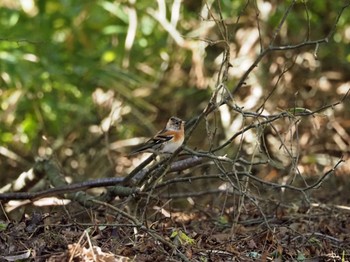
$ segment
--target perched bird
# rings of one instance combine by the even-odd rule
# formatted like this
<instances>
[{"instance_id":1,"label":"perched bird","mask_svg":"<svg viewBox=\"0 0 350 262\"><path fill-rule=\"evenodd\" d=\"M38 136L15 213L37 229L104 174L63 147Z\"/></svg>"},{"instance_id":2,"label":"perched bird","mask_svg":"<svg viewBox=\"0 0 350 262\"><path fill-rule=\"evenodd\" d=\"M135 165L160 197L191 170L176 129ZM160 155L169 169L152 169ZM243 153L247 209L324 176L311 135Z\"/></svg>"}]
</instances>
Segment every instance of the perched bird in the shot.
<instances>
[{"instance_id":1,"label":"perched bird","mask_svg":"<svg viewBox=\"0 0 350 262\"><path fill-rule=\"evenodd\" d=\"M154 137L150 139L139 148L131 153L132 154L141 152L162 153L172 153L176 151L182 144L184 140L184 126L185 122L179 118L173 116L169 119L165 128L157 133Z\"/></svg>"}]
</instances>

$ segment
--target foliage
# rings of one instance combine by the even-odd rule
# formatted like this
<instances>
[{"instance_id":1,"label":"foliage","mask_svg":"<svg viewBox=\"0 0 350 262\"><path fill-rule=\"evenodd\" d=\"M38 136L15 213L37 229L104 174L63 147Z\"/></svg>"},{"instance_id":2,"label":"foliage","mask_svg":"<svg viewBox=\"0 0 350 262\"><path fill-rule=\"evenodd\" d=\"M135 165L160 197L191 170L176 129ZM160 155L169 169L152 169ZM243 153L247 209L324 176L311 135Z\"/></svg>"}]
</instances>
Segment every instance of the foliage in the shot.
<instances>
[{"instance_id":1,"label":"foliage","mask_svg":"<svg viewBox=\"0 0 350 262\"><path fill-rule=\"evenodd\" d=\"M266 224L268 233L263 230L249 241L244 241L244 246L254 250L268 246L275 257L302 260L306 257L316 255L312 234L307 240L294 235L297 230L304 234L313 229L302 227L301 218L295 219L302 229L293 228L294 251L289 251L289 243L284 237L287 229L280 227L277 235L272 235L267 214L278 213L280 205L288 215L294 215L288 201L310 201L310 189L316 189L337 169L339 175L325 185L329 191L337 191L338 195L331 197L317 192L325 202L342 204L346 200L341 190L345 180L341 174L348 175L349 168L338 169L340 156L348 154L350 125L347 120L350 116L348 100L350 60L349 13L349 1L318 1L314 0L266 1L259 0L167 1L114 1L106 0L88 1L40 0L14 1L0 0L0 84L0 173L3 183L12 181L21 171L29 169L37 156L52 156L59 164L66 178L81 181L98 177L125 176L140 162L139 157L128 156L131 147L142 141L139 136L150 136L164 125L169 116L176 115L188 121L187 130L194 128L187 142L188 153L211 161L169 176L167 181L153 172L152 176L158 187L146 192L151 196L146 200L141 195L142 217L153 207L192 209L205 213L205 220L216 217L213 230L225 230L222 245L233 231L246 240L244 224L247 218L263 217L261 224ZM171 223L174 229L164 234L189 252L193 245L211 244L216 239L204 236L210 232L200 234L201 242L191 232L179 229L181 222ZM312 227L342 233L336 225L324 226L321 219ZM303 206L298 203L297 215L306 216L306 212L300 211ZM197 230L196 219L191 219L191 230ZM248 254L266 257L268 252L263 254L253 251ZM299 242L311 245L310 249L300 247ZM238 251L227 245L224 249L234 253ZM153 219L158 222L158 213L144 220ZM174 247L164 239L163 244L169 248ZM154 236L153 231L146 229L147 236ZM228 232L226 227L241 225ZM167 226L156 223L162 231ZM123 235L128 239L132 229ZM324 245L322 252L332 250ZM337 251L347 247L345 242ZM277 214L277 220L284 216Z\"/></svg>"},{"instance_id":2,"label":"foliage","mask_svg":"<svg viewBox=\"0 0 350 262\"><path fill-rule=\"evenodd\" d=\"M202 67L209 69L208 74L203 70L203 79L195 79L200 76L191 74L191 52L176 44L163 24L155 19L155 12L159 7L152 1L134 3L107 1L70 1L48 1L30 2L27 4L2 2L1 18L2 35L1 39L2 75L1 80L3 88L1 94L2 120L0 141L11 148L20 149L19 153L27 156L37 154L39 146L43 144L41 134L55 140L72 132L79 136L85 136L77 127L98 124L107 112L98 114L99 109L92 99L93 92L99 87L105 90L114 90L116 99L123 101L122 107L127 108L121 115L131 115L124 120L118 138L132 137L134 129L140 129L139 125L135 126L136 119L153 122L156 113L163 122L170 114L192 115L202 109L190 107L188 102L195 100L196 104L205 102L211 89L206 92L196 89L201 81L203 87L213 86L218 65L211 64L213 57L221 53L215 45L205 47L203 57L208 56ZM342 3L335 1L326 3L317 1L300 2L295 5L296 10L289 15L286 23L278 38L279 44L293 44L304 40L309 36L311 40L320 37L331 27ZM222 1L220 11L217 2L213 3L212 16L218 18L218 10L230 25L230 37L239 48L237 33L242 29L247 31L249 26L255 27L254 18L259 12L262 23L266 23L267 27L262 27L261 34L264 43L270 36L286 9L287 4L272 5L258 1L256 5L249 5L244 1ZM180 6L178 31L186 41L195 38L215 39L216 30L212 23L198 19L198 14L206 10L200 3L188 2ZM338 44L333 52L330 45L325 48L320 48L319 60L328 59L329 63L336 63L334 52L340 57L345 71L348 67L346 55L348 48L345 35L347 16L343 15L339 21L334 38ZM166 19L175 21L177 12L171 13L171 8L175 8L176 2L166 5ZM162 102L171 94L175 107L169 110ZM201 45L201 39L194 40L195 45ZM197 30L214 30L205 34ZM161 117L157 108L165 113ZM138 19L132 23L133 14ZM330 9L331 14L323 18ZM127 44L126 39L129 34L129 39ZM235 23L236 18L240 23Z\"/></svg>"}]
</instances>

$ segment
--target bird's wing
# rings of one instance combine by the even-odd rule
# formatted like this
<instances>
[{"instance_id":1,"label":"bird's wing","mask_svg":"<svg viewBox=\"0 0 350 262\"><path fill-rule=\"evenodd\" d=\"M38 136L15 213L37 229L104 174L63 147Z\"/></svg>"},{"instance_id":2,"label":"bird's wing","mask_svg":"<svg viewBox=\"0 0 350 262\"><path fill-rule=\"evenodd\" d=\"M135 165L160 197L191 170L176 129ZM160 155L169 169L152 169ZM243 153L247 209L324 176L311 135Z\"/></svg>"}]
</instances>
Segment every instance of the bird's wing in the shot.
<instances>
[{"instance_id":1,"label":"bird's wing","mask_svg":"<svg viewBox=\"0 0 350 262\"><path fill-rule=\"evenodd\" d=\"M150 139L146 142L139 148L132 152L132 154L147 150L148 149L158 149L164 143L172 139L175 136L171 132L162 130L161 132L160 132L154 137Z\"/></svg>"}]
</instances>

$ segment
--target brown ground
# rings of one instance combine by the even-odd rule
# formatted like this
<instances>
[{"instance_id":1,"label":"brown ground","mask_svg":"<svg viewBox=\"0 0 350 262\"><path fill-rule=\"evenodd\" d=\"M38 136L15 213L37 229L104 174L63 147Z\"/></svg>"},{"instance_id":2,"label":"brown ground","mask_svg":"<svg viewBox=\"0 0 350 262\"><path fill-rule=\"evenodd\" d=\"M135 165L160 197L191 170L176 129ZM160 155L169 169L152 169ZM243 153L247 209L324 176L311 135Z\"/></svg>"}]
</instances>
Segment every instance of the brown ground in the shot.
<instances>
[{"instance_id":1,"label":"brown ground","mask_svg":"<svg viewBox=\"0 0 350 262\"><path fill-rule=\"evenodd\" d=\"M1 261L10 261L14 258L18 260L24 257L34 261L179 261L187 259L193 261L350 261L350 214L348 189L344 187L333 188L341 180L336 177L330 177L328 182L321 188L312 192L311 203L307 203L303 197L294 192L278 192L253 199L244 198L233 195L215 194L210 196L214 201L210 204L201 204L200 198L193 197L195 201L192 206L177 202L158 199L154 202L150 201L146 213L144 208L137 208L144 199L129 200L127 207L121 200L114 202L114 206L102 205L96 210L86 209L73 202L63 206L54 205L49 198L49 206L41 207L30 205L19 207L0 223L0 241ZM276 200L276 196L283 197L289 201ZM145 222L141 225L137 225L143 216ZM8 202L7 208L14 203ZM329 205L326 200L334 202ZM239 208L238 200L242 201ZM128 215L120 210L130 213Z\"/></svg>"}]
</instances>

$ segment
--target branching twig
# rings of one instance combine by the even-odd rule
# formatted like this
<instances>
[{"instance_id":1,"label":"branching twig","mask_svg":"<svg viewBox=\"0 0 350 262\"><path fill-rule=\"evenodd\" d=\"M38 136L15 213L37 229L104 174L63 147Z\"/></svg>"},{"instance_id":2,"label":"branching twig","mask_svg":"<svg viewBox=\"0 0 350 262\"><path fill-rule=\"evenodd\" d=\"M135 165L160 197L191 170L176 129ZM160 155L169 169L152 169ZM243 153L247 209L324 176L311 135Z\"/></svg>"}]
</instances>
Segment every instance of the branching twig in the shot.
<instances>
[{"instance_id":1,"label":"branching twig","mask_svg":"<svg viewBox=\"0 0 350 262\"><path fill-rule=\"evenodd\" d=\"M292 0L291 4L288 7L286 11L285 11L283 16L280 22L275 31L270 43L270 46L273 46L274 42L282 27L290 12L293 7L297 1L296 0Z\"/></svg>"},{"instance_id":2,"label":"branching twig","mask_svg":"<svg viewBox=\"0 0 350 262\"><path fill-rule=\"evenodd\" d=\"M272 46L286 18L296 1L293 0L289 7L286 11L280 23L275 32L274 36L273 36L269 46L261 52L253 63L243 75L240 80L232 91L232 95L233 94L237 93L239 89L243 86L246 80L255 67L257 67L260 62L269 52L278 51L282 51L294 49L299 49L303 47L310 46L314 46L319 47L317 46L323 43L328 43L331 36L335 33L336 27L342 14L346 8L350 6L349 2L342 7L340 11L339 11L332 28L329 32L326 37L317 40L311 41L309 40L298 44L285 46Z\"/></svg>"},{"instance_id":3,"label":"branching twig","mask_svg":"<svg viewBox=\"0 0 350 262\"><path fill-rule=\"evenodd\" d=\"M21 200L26 199L33 200L53 196L61 195L84 190L91 188L104 187L114 187L109 189L112 193L113 190L113 196L129 196L139 191L135 186L134 188L126 187L126 184L129 184L131 178L137 177L138 180L143 180L146 176L144 169L145 161L141 165L136 168L137 172L132 171L127 177L121 177L103 178L71 184L63 185L37 192L23 192L1 193L0 196L0 200L6 201L11 200ZM197 165L203 163L204 159L199 157L194 156L172 163L169 168L168 172L174 172L184 170ZM32 173L36 173L40 172L41 177L50 173L52 177L58 176L59 170L49 159L43 159L36 163Z\"/></svg>"},{"instance_id":4,"label":"branching twig","mask_svg":"<svg viewBox=\"0 0 350 262\"><path fill-rule=\"evenodd\" d=\"M304 187L297 187L292 185L286 184L280 184L272 182L266 181L248 172L236 172L240 176L246 176L257 182L275 189L288 189L294 191L300 192L305 194L306 192L310 190L319 188L327 177L334 173L339 166L344 161L341 157L337 162L331 169L326 172L315 182L308 186ZM192 181L200 179L218 179L222 180L223 177L222 174L218 174L214 175L209 175L201 177L196 177L178 178L161 183L156 188L164 187L173 183L186 182ZM225 190L219 189L213 190L208 190L196 192L178 193L172 194L164 196L166 198L177 198L196 197L208 194L213 194L221 192L226 192ZM237 174L233 172L228 172L224 174L229 177L235 176ZM242 192L237 191L233 194L241 194Z\"/></svg>"},{"instance_id":5,"label":"branching twig","mask_svg":"<svg viewBox=\"0 0 350 262\"><path fill-rule=\"evenodd\" d=\"M285 117L289 117L293 116L293 109L291 112L287 111L282 112L278 114L266 115L259 113L243 111L243 110L237 107L234 107L228 104L229 107L243 115L245 117L261 118L266 119L257 123L253 123L245 127L241 130L237 132L232 136L225 142L216 148L210 151L215 152L222 149L231 144L234 139L249 130L253 128L257 128L264 125L269 124L277 120ZM338 101L331 104L325 105L313 111L306 109L301 111L299 110L294 110L295 112L294 116L311 116L326 110L327 109L332 108L344 102L344 101L348 96L350 92L350 88L343 97Z\"/></svg>"},{"instance_id":6,"label":"branching twig","mask_svg":"<svg viewBox=\"0 0 350 262\"><path fill-rule=\"evenodd\" d=\"M159 234L153 230L148 228L147 227L142 225L142 224L137 218L132 216L116 207L107 203L98 201L93 201L97 204L105 206L112 210L113 210L120 215L134 223L135 227L143 231L148 234L153 238L158 241L159 241L171 249L178 257L184 261L189 262L191 261L180 251L178 249L173 243L167 240Z\"/></svg>"}]
</instances>

